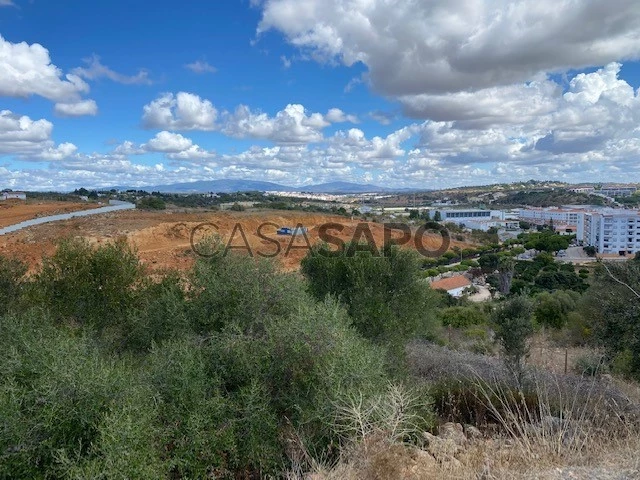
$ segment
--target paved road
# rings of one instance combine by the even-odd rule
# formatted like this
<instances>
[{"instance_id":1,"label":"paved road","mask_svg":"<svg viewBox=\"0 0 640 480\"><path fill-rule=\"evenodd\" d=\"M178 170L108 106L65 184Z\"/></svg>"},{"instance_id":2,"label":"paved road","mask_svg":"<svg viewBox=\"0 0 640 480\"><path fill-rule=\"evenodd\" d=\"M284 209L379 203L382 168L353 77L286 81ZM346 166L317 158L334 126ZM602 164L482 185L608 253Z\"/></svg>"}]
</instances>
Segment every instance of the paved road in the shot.
<instances>
[{"instance_id":1,"label":"paved road","mask_svg":"<svg viewBox=\"0 0 640 480\"><path fill-rule=\"evenodd\" d=\"M94 209L55 215L47 216L29 220L5 227L6 228L0 228L0 235L11 233L28 227L57 221L66 220L76 217L95 215L117 211L135 209L135 205L131 203L112 200L109 206L102 207Z\"/></svg>"}]
</instances>

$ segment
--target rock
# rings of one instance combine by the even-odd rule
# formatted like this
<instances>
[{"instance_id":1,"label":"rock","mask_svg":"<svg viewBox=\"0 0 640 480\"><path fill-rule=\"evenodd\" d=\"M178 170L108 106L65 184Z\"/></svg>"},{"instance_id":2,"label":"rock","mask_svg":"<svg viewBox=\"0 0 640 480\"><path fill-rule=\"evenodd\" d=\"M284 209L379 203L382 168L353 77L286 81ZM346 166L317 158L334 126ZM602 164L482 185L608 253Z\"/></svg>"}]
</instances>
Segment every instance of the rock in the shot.
<instances>
[{"instance_id":1,"label":"rock","mask_svg":"<svg viewBox=\"0 0 640 480\"><path fill-rule=\"evenodd\" d=\"M484 436L480 430L476 427L472 425L465 425L464 427L464 431L467 438L467 439L474 440L482 439Z\"/></svg>"},{"instance_id":2,"label":"rock","mask_svg":"<svg viewBox=\"0 0 640 480\"><path fill-rule=\"evenodd\" d=\"M439 437L443 439L452 440L456 444L460 446L467 444L467 439L464 432L463 426L459 423L447 422L439 427Z\"/></svg>"},{"instance_id":3,"label":"rock","mask_svg":"<svg viewBox=\"0 0 640 480\"><path fill-rule=\"evenodd\" d=\"M434 469L437 463L435 458L425 451L413 447L409 447L402 445L392 445L373 454L369 460L366 471L364 472L364 478L375 480L397 479L408 480L418 480L427 477Z\"/></svg>"},{"instance_id":4,"label":"rock","mask_svg":"<svg viewBox=\"0 0 640 480\"><path fill-rule=\"evenodd\" d=\"M461 446L456 443L452 438L444 438L440 436L436 436L424 431L423 435L428 444L426 449L434 458L440 462L443 462L459 453L461 450Z\"/></svg>"}]
</instances>

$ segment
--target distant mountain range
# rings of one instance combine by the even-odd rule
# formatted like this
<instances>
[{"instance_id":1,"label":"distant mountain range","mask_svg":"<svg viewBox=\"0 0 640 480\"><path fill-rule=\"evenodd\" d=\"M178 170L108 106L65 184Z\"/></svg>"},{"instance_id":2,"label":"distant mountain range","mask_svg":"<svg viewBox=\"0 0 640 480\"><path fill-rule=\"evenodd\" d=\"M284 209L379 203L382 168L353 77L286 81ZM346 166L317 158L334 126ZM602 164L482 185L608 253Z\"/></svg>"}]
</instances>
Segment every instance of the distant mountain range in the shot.
<instances>
[{"instance_id":1,"label":"distant mountain range","mask_svg":"<svg viewBox=\"0 0 640 480\"><path fill-rule=\"evenodd\" d=\"M200 181L185 183L139 187L130 187L120 186L112 187L118 190L134 190L157 191L165 193L205 193L209 192L226 193L245 191L266 191L297 192L341 194L413 191L416 189L392 189L369 184L359 184L339 181L300 187L291 187L270 182L246 180L239 180L223 179L225 180Z\"/></svg>"}]
</instances>

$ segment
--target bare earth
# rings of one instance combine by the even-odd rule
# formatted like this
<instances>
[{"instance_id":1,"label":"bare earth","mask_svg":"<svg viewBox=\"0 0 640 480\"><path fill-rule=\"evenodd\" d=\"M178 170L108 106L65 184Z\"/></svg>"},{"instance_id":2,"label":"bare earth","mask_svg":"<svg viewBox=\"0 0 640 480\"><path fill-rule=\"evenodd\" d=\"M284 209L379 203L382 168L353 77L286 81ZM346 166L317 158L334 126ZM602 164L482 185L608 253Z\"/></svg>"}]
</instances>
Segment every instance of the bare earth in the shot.
<instances>
[{"instance_id":1,"label":"bare earth","mask_svg":"<svg viewBox=\"0 0 640 480\"><path fill-rule=\"evenodd\" d=\"M22 222L28 220L45 216L67 213L95 208L101 206L94 203L57 202L49 202L15 201L11 200L9 201L0 201L0 227L4 227Z\"/></svg>"},{"instance_id":2,"label":"bare earth","mask_svg":"<svg viewBox=\"0 0 640 480\"><path fill-rule=\"evenodd\" d=\"M188 269L196 257L191 248L191 234L195 228L195 241L203 236L217 231L225 244L235 247L235 251L249 253L248 245L253 256L272 255L280 249L276 256L285 270L296 270L308 250L305 238L300 235L293 237L276 235L277 228L285 226L294 227L299 224L308 228L307 236L310 246L319 241L318 228L325 223L333 222L344 225L344 231L331 233L345 241L352 239L360 220L323 214L287 211L214 212L198 211L191 213L166 211L158 212L132 210L88 217L78 218L33 227L0 237L0 254L16 256L34 267L41 261L42 257L53 253L57 242L64 238L82 237L94 244L100 244L124 236L137 248L141 260L153 269L169 268ZM368 223L376 245L381 248L384 242L384 228L382 224ZM435 251L441 243L440 235L424 234L423 247ZM450 246L469 247L467 243L452 241ZM59 207L47 205L42 211L52 211ZM261 233L270 239L261 238L257 232L262 224ZM394 232L393 237L400 236L400 232ZM413 241L407 246L413 249ZM242 233L247 237L245 244ZM262 225L268 222L273 225Z\"/></svg>"}]
</instances>

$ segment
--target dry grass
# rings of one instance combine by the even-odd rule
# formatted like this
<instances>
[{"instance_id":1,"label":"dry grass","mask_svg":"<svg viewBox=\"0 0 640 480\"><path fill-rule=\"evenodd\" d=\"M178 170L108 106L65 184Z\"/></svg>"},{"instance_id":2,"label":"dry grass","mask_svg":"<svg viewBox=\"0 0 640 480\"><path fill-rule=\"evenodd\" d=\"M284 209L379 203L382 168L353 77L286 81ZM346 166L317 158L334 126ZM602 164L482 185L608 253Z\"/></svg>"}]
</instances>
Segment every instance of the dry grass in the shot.
<instances>
[{"instance_id":1,"label":"dry grass","mask_svg":"<svg viewBox=\"0 0 640 480\"><path fill-rule=\"evenodd\" d=\"M574 375L559 375L544 371L530 372L527 394L515 387L500 361L484 356L452 351L429 344L413 344L410 350L410 361L414 373L429 382L458 381L458 385L471 385L476 404L482 405L494 423L493 429L486 425L484 438L469 439L452 450L449 455L438 455L427 441L405 441L414 438L415 417L403 419L404 405L412 401L399 391L379 400L375 405L355 401L342 409L342 424L351 426L343 444L339 461L331 465L317 465L304 477L315 480L414 479L604 479L640 479L640 407L636 398L624 394L635 387L620 381L585 378Z\"/></svg>"}]
</instances>

